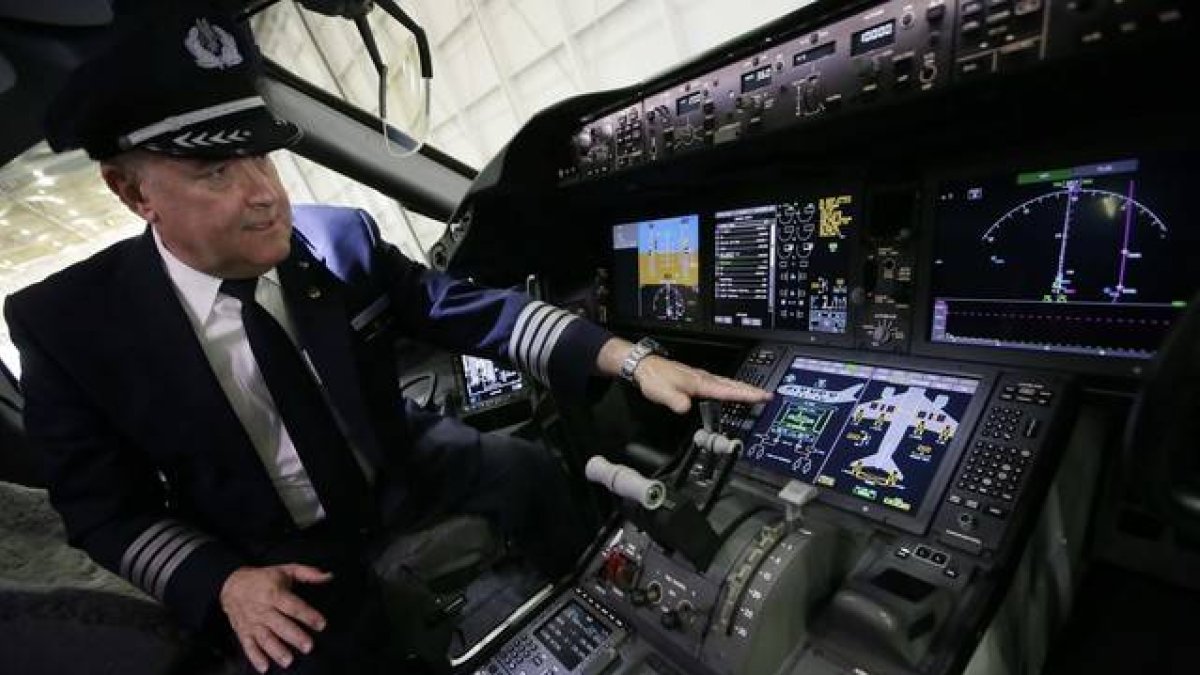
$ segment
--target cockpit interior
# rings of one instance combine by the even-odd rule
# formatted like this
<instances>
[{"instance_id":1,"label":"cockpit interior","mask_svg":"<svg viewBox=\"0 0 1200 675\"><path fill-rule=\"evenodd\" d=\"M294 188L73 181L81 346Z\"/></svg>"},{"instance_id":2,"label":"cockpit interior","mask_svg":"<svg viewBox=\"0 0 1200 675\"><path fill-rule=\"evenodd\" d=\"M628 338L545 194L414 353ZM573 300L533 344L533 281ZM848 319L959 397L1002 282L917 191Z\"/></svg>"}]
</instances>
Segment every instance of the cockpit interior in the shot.
<instances>
[{"instance_id":1,"label":"cockpit interior","mask_svg":"<svg viewBox=\"0 0 1200 675\"><path fill-rule=\"evenodd\" d=\"M496 675L981 675L1195 671L1189 640L1200 593L1200 219L1186 192L1200 183L1200 148L1190 76L1197 64L1195 8L1175 0L817 0L633 85L570 97L538 111L477 171L429 145L400 160L381 147L377 112L345 107L272 60L261 87L272 108L309 131L298 152L446 225L425 253L427 266L487 285L519 289L633 340L652 336L671 357L771 391L771 402L753 406L700 401L684 416L648 402L629 384L613 383L582 406L565 405L509 363L412 344L402 370L409 396L486 431L542 439L560 452L580 498L597 517L592 545L570 576L533 588L447 655L444 672ZM39 139L31 113L46 94L18 77L0 105L16 134L1 146L8 160ZM53 33L21 19L0 20L0 57ZM10 378L4 395L5 451L19 439L20 387ZM469 583L448 594L457 602L447 621L465 620L478 600ZM0 479L37 487L36 474L12 453Z\"/></svg>"}]
</instances>

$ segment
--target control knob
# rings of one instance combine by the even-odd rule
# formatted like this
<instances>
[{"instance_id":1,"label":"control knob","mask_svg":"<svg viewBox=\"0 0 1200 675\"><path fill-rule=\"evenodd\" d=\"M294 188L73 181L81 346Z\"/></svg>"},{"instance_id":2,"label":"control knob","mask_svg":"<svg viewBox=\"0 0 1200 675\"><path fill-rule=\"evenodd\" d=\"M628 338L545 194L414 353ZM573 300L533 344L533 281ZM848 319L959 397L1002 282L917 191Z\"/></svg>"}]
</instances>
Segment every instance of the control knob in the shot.
<instances>
[{"instance_id":1,"label":"control knob","mask_svg":"<svg viewBox=\"0 0 1200 675\"><path fill-rule=\"evenodd\" d=\"M660 619L661 624L669 630L679 630L691 624L694 617L694 609L688 600L682 600L675 608L671 609L663 607Z\"/></svg>"},{"instance_id":2,"label":"control knob","mask_svg":"<svg viewBox=\"0 0 1200 675\"><path fill-rule=\"evenodd\" d=\"M957 519L959 525L964 530L968 532L974 531L978 525L978 521L976 517L969 513L960 513Z\"/></svg>"}]
</instances>

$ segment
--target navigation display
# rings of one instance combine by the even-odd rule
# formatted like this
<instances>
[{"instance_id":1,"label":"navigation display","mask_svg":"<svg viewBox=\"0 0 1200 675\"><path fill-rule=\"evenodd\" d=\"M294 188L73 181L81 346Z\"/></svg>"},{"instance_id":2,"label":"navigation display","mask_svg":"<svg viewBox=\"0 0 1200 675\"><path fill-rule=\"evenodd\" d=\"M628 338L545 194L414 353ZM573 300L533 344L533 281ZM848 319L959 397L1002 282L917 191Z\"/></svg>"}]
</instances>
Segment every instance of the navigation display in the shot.
<instances>
[{"instance_id":1,"label":"navigation display","mask_svg":"<svg viewBox=\"0 0 1200 675\"><path fill-rule=\"evenodd\" d=\"M949 451L965 414L980 385L977 379L892 368L796 357L776 388L774 396L744 441L746 448L742 461L764 471L810 483L905 514L916 514Z\"/></svg>"},{"instance_id":2,"label":"navigation display","mask_svg":"<svg viewBox=\"0 0 1200 675\"><path fill-rule=\"evenodd\" d=\"M713 320L715 325L725 327L782 329L840 334L847 331L848 272L850 264L849 243L857 220L857 206L853 196L836 192L793 201L721 211L715 214L715 262Z\"/></svg>"},{"instance_id":3,"label":"navigation display","mask_svg":"<svg viewBox=\"0 0 1200 675\"><path fill-rule=\"evenodd\" d=\"M613 277L616 312L619 317L683 324L697 323L701 317L700 289L699 220L697 215L682 216L617 225L613 229L614 268Z\"/></svg>"},{"instance_id":4,"label":"navigation display","mask_svg":"<svg viewBox=\"0 0 1200 675\"><path fill-rule=\"evenodd\" d=\"M466 391L466 407L470 409L479 407L487 402L521 390L523 384L522 377L519 371L504 368L491 360L462 354L461 361Z\"/></svg>"},{"instance_id":5,"label":"navigation display","mask_svg":"<svg viewBox=\"0 0 1200 675\"><path fill-rule=\"evenodd\" d=\"M1200 283L1195 271L1200 263L1200 230L1191 226L1193 196L1180 186L1198 184L1200 166L1126 158L1103 162L944 182L937 195L930 340L934 342L1104 356L1150 358Z\"/></svg>"}]
</instances>

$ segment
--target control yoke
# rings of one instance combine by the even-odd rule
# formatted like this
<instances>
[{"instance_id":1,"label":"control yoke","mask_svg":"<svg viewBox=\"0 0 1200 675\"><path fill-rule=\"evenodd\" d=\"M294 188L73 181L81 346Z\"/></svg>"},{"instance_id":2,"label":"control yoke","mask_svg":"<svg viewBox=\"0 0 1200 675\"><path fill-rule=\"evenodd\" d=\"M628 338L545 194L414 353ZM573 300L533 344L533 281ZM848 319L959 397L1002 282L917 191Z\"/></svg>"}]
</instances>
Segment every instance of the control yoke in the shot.
<instances>
[{"instance_id":1,"label":"control yoke","mask_svg":"<svg viewBox=\"0 0 1200 675\"><path fill-rule=\"evenodd\" d=\"M720 404L714 401L702 401L699 406L703 427L696 431L686 455L667 482L646 478L633 468L611 462L599 455L589 459L584 469L587 479L602 485L614 494L626 500L628 517L665 549L679 552L700 571L706 570L720 546L720 538L709 523L706 517L729 477L742 447L741 441L727 438L718 431L717 422L720 418Z\"/></svg>"}]
</instances>

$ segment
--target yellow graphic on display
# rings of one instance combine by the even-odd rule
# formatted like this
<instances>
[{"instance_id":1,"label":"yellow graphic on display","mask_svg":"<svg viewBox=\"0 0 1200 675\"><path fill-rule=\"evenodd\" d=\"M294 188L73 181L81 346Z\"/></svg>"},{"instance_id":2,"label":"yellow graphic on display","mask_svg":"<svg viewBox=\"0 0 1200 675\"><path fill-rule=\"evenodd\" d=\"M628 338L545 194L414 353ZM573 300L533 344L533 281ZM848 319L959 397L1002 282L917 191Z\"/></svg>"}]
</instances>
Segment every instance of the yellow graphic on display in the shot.
<instances>
[{"instance_id":1,"label":"yellow graphic on display","mask_svg":"<svg viewBox=\"0 0 1200 675\"><path fill-rule=\"evenodd\" d=\"M639 316L656 320L678 322L689 322L698 320L699 273L700 263L698 247L699 240L698 217L688 216L639 223L638 229Z\"/></svg>"},{"instance_id":2,"label":"yellow graphic on display","mask_svg":"<svg viewBox=\"0 0 1200 675\"><path fill-rule=\"evenodd\" d=\"M818 233L819 237L826 238L834 237L839 238L843 237L841 229L852 222L853 217L844 213L842 208L853 203L853 198L850 194L819 199L819 212L820 216Z\"/></svg>"},{"instance_id":3,"label":"yellow graphic on display","mask_svg":"<svg viewBox=\"0 0 1200 675\"><path fill-rule=\"evenodd\" d=\"M653 286L669 284L699 288L699 260L696 251L696 242L691 240L687 234L681 233L675 228L655 228L652 224L647 235L649 246L639 250L639 281L642 286Z\"/></svg>"}]
</instances>

